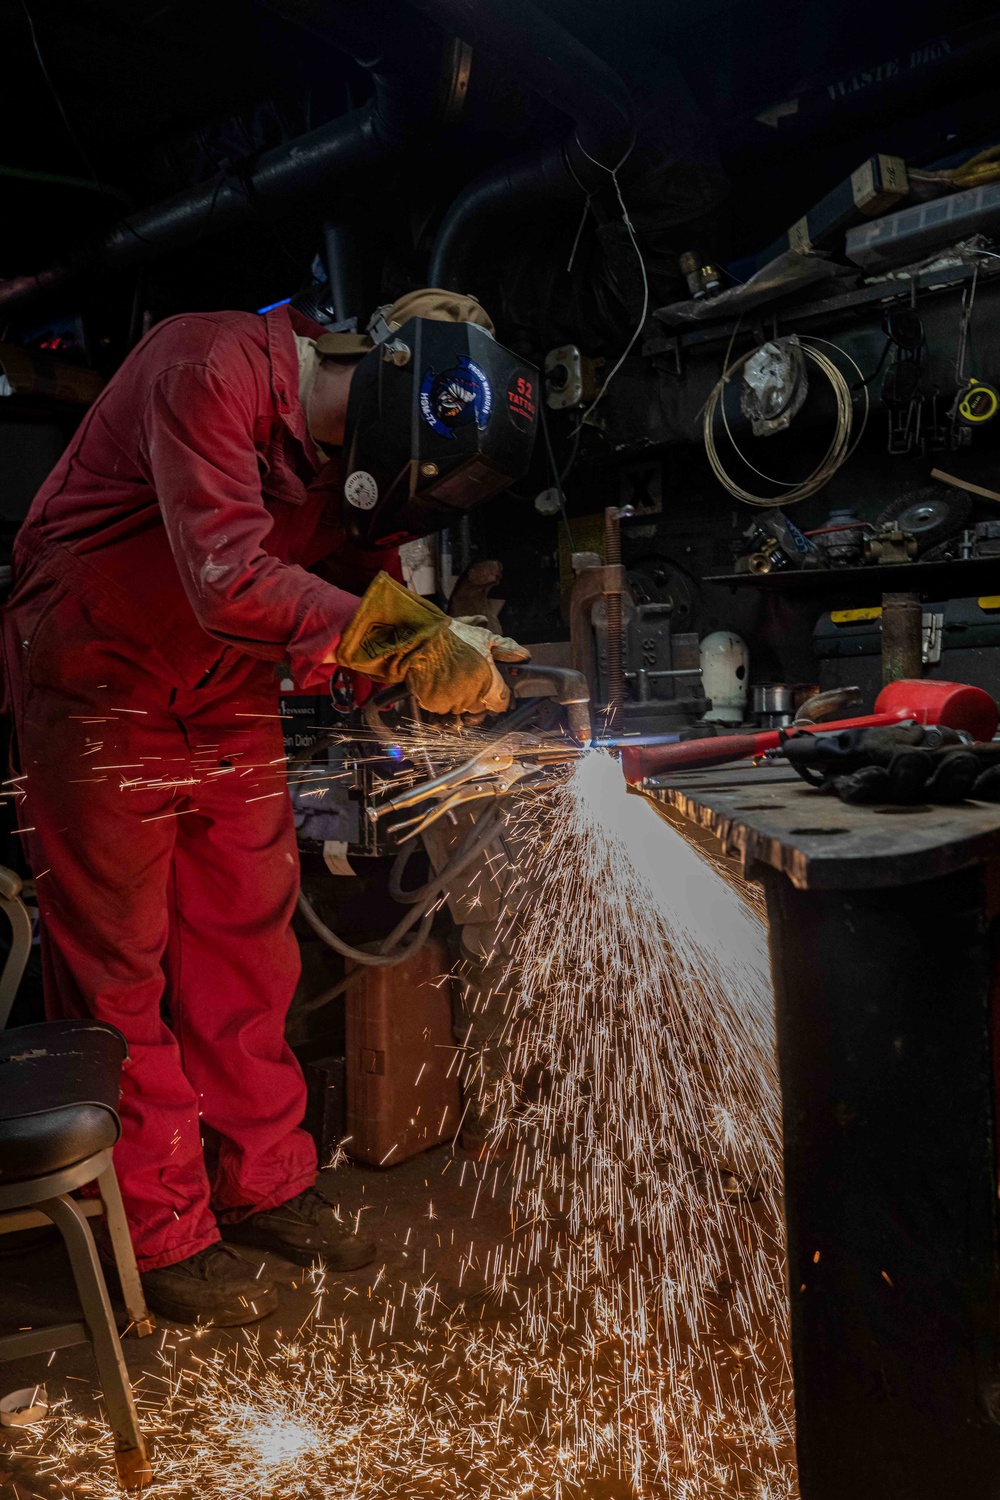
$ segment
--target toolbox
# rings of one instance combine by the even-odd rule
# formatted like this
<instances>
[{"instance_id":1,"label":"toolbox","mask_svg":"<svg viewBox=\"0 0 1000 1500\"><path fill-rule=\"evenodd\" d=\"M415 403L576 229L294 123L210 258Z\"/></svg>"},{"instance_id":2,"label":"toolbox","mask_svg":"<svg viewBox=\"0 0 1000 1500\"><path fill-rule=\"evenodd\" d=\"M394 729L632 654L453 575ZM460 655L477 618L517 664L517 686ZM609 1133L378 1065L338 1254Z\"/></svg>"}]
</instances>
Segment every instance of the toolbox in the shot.
<instances>
[{"instance_id":1,"label":"toolbox","mask_svg":"<svg viewBox=\"0 0 1000 1500\"><path fill-rule=\"evenodd\" d=\"M1000 594L922 603L922 652L924 677L967 683L1000 697ZM867 608L843 609L822 615L815 626L813 642L820 686L826 690L850 684L859 687L866 712L882 684L881 645L881 609L874 605Z\"/></svg>"},{"instance_id":2,"label":"toolbox","mask_svg":"<svg viewBox=\"0 0 1000 1500\"><path fill-rule=\"evenodd\" d=\"M978 233L996 235L1000 229L1000 184L987 184L909 207L851 228L846 237L846 255L848 260L871 273L909 262L915 262L931 253Z\"/></svg>"},{"instance_id":3,"label":"toolbox","mask_svg":"<svg viewBox=\"0 0 1000 1500\"><path fill-rule=\"evenodd\" d=\"M346 993L347 1116L344 1149L351 1158L369 1165L390 1167L457 1135L461 1113L458 1054L453 1032L451 960L445 944L432 938L411 958L396 966L367 968L353 980Z\"/></svg>"},{"instance_id":4,"label":"toolbox","mask_svg":"<svg viewBox=\"0 0 1000 1500\"><path fill-rule=\"evenodd\" d=\"M958 598L939 603L926 603L922 606L925 660L931 662L938 660L942 651L1000 646L1000 596L982 596L978 598ZM881 655L881 607L873 607L837 610L819 617L814 633L814 651L819 660Z\"/></svg>"}]
</instances>

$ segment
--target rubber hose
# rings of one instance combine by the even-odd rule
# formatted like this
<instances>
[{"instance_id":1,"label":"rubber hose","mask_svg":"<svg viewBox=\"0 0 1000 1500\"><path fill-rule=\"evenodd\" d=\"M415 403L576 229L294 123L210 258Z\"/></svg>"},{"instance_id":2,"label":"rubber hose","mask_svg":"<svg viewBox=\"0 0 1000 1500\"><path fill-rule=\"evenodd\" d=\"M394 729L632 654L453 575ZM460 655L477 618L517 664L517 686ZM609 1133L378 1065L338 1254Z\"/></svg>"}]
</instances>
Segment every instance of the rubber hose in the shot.
<instances>
[{"instance_id":1,"label":"rubber hose","mask_svg":"<svg viewBox=\"0 0 1000 1500\"><path fill-rule=\"evenodd\" d=\"M334 985L308 1001L300 1003L295 1007L296 1017L311 1015L344 993L351 983L355 981L365 970L359 968L351 971Z\"/></svg>"},{"instance_id":2,"label":"rubber hose","mask_svg":"<svg viewBox=\"0 0 1000 1500\"><path fill-rule=\"evenodd\" d=\"M417 849L418 841L416 836L411 836L402 844L390 871L388 886L388 891L391 898L398 903L407 905L420 900L427 890L429 882L411 892L403 889L401 883L403 875L410 859Z\"/></svg>"},{"instance_id":3,"label":"rubber hose","mask_svg":"<svg viewBox=\"0 0 1000 1500\"><path fill-rule=\"evenodd\" d=\"M324 923L304 893L300 891L298 901L299 909L316 935L344 957L367 967L390 967L401 963L419 951L429 936L434 915L433 907L446 892L449 883L462 873L499 828L500 818L491 810L472 827L479 836L471 841L465 840L457 853L423 889L410 910L375 950L360 949L349 944ZM400 939L418 922L422 923L411 942L399 948Z\"/></svg>"},{"instance_id":4,"label":"rubber hose","mask_svg":"<svg viewBox=\"0 0 1000 1500\"><path fill-rule=\"evenodd\" d=\"M342 939L322 921L309 899L300 891L298 901L299 910L316 935L329 946L346 958L366 967L390 967L400 964L420 950L429 934L434 914L418 907L406 914L405 926L401 923L373 950L356 948ZM411 942L393 950L389 944L403 935L420 917L425 920Z\"/></svg>"},{"instance_id":5,"label":"rubber hose","mask_svg":"<svg viewBox=\"0 0 1000 1500\"><path fill-rule=\"evenodd\" d=\"M449 882L466 868L467 864L489 843L500 825L499 817L491 820L488 814L474 823L449 863L423 885L413 890L403 890L401 883L406 866L416 849L416 838L408 839L402 847L391 870L388 887L390 896L399 904L411 904L419 902L432 891L440 888L443 880Z\"/></svg>"}]
</instances>

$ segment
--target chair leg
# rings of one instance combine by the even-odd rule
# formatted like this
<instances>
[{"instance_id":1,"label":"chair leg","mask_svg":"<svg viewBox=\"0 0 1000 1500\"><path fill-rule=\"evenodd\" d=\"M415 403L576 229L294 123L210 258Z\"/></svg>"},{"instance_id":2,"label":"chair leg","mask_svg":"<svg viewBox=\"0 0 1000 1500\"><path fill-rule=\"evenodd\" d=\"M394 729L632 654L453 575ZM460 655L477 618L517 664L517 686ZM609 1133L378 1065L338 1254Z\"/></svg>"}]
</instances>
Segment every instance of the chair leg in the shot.
<instances>
[{"instance_id":1,"label":"chair leg","mask_svg":"<svg viewBox=\"0 0 1000 1500\"><path fill-rule=\"evenodd\" d=\"M93 1348L101 1386L114 1436L118 1477L127 1489L142 1489L152 1481L152 1471L144 1439L140 1430L133 1394L116 1329L111 1305L92 1233L85 1217L70 1196L60 1196L39 1205L59 1229L66 1245L77 1290Z\"/></svg>"},{"instance_id":2,"label":"chair leg","mask_svg":"<svg viewBox=\"0 0 1000 1500\"><path fill-rule=\"evenodd\" d=\"M113 1166L109 1166L97 1179L101 1199L104 1206L106 1222L124 1299L131 1325L130 1331L140 1338L152 1334L155 1329L155 1322L146 1305L117 1178Z\"/></svg>"}]
</instances>

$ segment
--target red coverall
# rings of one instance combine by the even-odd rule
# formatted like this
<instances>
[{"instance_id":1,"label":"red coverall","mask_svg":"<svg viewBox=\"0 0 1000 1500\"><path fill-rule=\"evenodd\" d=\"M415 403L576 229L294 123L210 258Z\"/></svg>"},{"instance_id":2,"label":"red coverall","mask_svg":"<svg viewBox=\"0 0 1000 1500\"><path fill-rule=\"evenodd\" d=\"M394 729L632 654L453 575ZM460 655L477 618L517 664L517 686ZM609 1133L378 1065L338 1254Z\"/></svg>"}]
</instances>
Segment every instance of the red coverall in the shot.
<instances>
[{"instance_id":1,"label":"red coverall","mask_svg":"<svg viewBox=\"0 0 1000 1500\"><path fill-rule=\"evenodd\" d=\"M299 687L328 682L341 630L383 557L352 552L340 523L339 471L312 448L298 396L298 364L293 332L321 332L284 307L262 316L231 312L177 316L156 327L131 354L89 411L65 454L38 494L15 545L13 593L4 612L3 643L23 794L18 817L38 886L46 1006L51 1017L98 1017L119 1027L130 1043L121 1108L124 1131L115 1158L141 1269L184 1259L219 1238L213 1211L235 1218L285 1201L315 1181L313 1140L299 1128L306 1096L301 1072L283 1037L283 1023L300 971L291 924L298 888L298 858L287 790L275 664L285 662ZM203 1135L217 1161L210 1182L203 1153Z\"/></svg>"}]
</instances>

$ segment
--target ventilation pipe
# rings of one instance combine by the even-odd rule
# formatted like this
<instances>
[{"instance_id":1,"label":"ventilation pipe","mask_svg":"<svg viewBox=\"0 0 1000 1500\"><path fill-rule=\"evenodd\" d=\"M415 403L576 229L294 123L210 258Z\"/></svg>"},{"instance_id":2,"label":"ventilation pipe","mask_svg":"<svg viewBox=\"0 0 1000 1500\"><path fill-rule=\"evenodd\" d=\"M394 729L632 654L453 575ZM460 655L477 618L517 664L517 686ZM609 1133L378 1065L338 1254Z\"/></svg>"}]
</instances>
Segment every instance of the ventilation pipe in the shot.
<instances>
[{"instance_id":1,"label":"ventilation pipe","mask_svg":"<svg viewBox=\"0 0 1000 1500\"><path fill-rule=\"evenodd\" d=\"M620 77L588 48L527 0L410 0L415 8L504 69L517 81L575 120L575 145L612 167L629 145L634 130L628 89Z\"/></svg>"},{"instance_id":2,"label":"ventilation pipe","mask_svg":"<svg viewBox=\"0 0 1000 1500\"><path fill-rule=\"evenodd\" d=\"M122 218L72 264L0 283L0 309L21 305L59 286L85 270L101 267L116 270L199 242L204 236L227 230L255 218L278 214L292 201L320 189L348 171L375 164L410 142L414 129L435 119L446 120L465 90L462 81L468 72L468 50L411 18L411 25L388 0L274 0L271 9L348 53L373 76L374 97L361 108L233 168L191 190Z\"/></svg>"},{"instance_id":3,"label":"ventilation pipe","mask_svg":"<svg viewBox=\"0 0 1000 1500\"><path fill-rule=\"evenodd\" d=\"M575 127L564 142L546 146L482 174L470 184L448 210L432 250L428 275L429 284L457 290L468 287L470 252L491 219L555 201L579 201L580 192L594 186L629 151L635 132L629 89L617 73L568 32L525 0L410 0L416 9L459 37L572 119Z\"/></svg>"},{"instance_id":4,"label":"ventilation pipe","mask_svg":"<svg viewBox=\"0 0 1000 1500\"><path fill-rule=\"evenodd\" d=\"M469 184L447 210L430 255L429 283L457 290L476 292L474 250L490 225L562 203L579 208L585 194L610 187L608 170L623 162L622 181L628 185L630 214L654 252L658 243L672 244L676 226L703 219L723 201L729 190L713 134L673 61L643 44L634 49L623 77L527 0L409 0L412 5L470 43L481 54L569 116L574 124L567 137L492 168Z\"/></svg>"}]
</instances>

